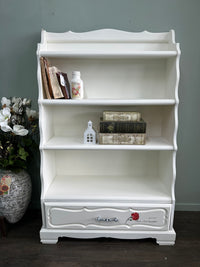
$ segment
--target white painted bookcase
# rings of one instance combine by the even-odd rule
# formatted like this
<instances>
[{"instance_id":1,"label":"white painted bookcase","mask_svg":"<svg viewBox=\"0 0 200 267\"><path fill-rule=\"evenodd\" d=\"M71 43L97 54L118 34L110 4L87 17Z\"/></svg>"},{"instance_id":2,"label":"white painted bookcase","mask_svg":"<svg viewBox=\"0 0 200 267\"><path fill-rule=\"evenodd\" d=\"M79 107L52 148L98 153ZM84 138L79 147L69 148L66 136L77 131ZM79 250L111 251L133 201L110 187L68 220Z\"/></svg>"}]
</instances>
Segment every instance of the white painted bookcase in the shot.
<instances>
[{"instance_id":1,"label":"white painted bookcase","mask_svg":"<svg viewBox=\"0 0 200 267\"><path fill-rule=\"evenodd\" d=\"M176 235L173 226L175 199L174 189L175 185L178 117L178 101L179 65L180 50L179 44L175 43L175 35L173 30L163 33L153 33L147 32L135 33L109 29L95 31L80 33L67 32L63 33L53 33L42 30L41 41L37 48L38 66L39 105L40 119L41 180L42 186L41 201L43 224L40 234L42 243L53 244L57 242L59 237L89 238L108 237L126 239L155 238L159 245L174 245ZM93 126L98 129L100 118L104 110L127 111L140 111L147 124L147 138L146 145L87 145L83 143L83 135L89 120L93 121ZM85 98L81 100L48 100L43 98L43 94L39 56L46 56L51 63L63 71L68 73L69 79L73 70L79 70L84 82Z\"/></svg>"}]
</instances>

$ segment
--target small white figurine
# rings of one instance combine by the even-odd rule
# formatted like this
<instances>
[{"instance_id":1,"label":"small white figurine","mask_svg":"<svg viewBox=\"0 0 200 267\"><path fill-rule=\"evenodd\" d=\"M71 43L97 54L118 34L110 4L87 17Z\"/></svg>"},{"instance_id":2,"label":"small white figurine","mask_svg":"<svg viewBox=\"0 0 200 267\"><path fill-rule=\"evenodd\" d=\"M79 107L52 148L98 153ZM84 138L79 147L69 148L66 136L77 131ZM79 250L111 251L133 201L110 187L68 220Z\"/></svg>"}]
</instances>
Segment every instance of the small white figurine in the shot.
<instances>
[{"instance_id":1,"label":"small white figurine","mask_svg":"<svg viewBox=\"0 0 200 267\"><path fill-rule=\"evenodd\" d=\"M85 130L84 135L84 144L96 144L96 132L93 130L92 125L92 121L89 121L88 124L88 128Z\"/></svg>"}]
</instances>

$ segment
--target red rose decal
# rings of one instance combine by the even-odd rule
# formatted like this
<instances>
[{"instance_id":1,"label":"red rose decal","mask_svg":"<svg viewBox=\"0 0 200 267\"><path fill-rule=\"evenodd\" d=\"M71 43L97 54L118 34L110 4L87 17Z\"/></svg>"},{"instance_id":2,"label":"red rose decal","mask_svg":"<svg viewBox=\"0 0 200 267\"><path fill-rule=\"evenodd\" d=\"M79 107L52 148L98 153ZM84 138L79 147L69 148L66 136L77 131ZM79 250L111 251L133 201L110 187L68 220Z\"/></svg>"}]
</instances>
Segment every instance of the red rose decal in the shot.
<instances>
[{"instance_id":1,"label":"red rose decal","mask_svg":"<svg viewBox=\"0 0 200 267\"><path fill-rule=\"evenodd\" d=\"M136 212L131 214L131 218L134 220L138 220L139 218L139 213Z\"/></svg>"}]
</instances>

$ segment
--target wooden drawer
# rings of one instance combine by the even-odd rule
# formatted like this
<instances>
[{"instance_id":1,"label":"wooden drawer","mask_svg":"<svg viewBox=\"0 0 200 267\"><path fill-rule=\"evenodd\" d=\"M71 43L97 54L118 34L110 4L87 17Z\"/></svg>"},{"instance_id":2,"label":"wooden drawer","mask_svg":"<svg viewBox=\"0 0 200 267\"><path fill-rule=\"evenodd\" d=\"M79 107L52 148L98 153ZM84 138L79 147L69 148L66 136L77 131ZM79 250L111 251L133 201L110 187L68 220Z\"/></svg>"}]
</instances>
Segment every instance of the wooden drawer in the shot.
<instances>
[{"instance_id":1,"label":"wooden drawer","mask_svg":"<svg viewBox=\"0 0 200 267\"><path fill-rule=\"evenodd\" d=\"M65 229L106 229L149 230L169 230L170 205L159 207L145 207L145 206L137 208L135 207L108 207L88 206L84 207L78 206L68 206L55 204L55 205L46 202L45 206L46 212L46 228Z\"/></svg>"}]
</instances>

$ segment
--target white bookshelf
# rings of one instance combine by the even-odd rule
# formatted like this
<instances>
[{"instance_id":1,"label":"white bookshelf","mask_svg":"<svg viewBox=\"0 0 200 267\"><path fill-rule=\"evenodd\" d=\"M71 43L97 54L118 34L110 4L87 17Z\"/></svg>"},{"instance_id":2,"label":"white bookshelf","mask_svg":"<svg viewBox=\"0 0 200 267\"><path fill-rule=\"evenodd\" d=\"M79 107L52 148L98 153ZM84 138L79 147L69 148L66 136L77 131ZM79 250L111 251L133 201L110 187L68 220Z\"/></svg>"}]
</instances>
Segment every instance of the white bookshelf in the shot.
<instances>
[{"instance_id":1,"label":"white bookshelf","mask_svg":"<svg viewBox=\"0 0 200 267\"><path fill-rule=\"evenodd\" d=\"M175 43L174 31L163 33L151 33L147 32L135 33L107 29L83 33L52 33L42 30L41 41L37 49L40 122L41 178L42 187L41 198L43 225L40 232L41 242L49 244L56 243L60 236L80 238L110 237L132 239L154 237L159 245L173 245L175 241L175 232L173 228L173 222L175 202L174 190L176 174L177 131L178 125L178 103L179 61L180 53L179 44ZM94 127L98 133L100 118L104 110L123 111L140 111L147 124L147 140L145 145L84 145L83 140L83 134L89 120L92 120ZM41 55L47 57L51 63L63 71L68 73L69 79L73 70L80 70L85 85L85 96L83 100L49 100L43 98L43 92L39 59ZM131 219L131 214L136 214L137 218Z\"/></svg>"}]
</instances>

